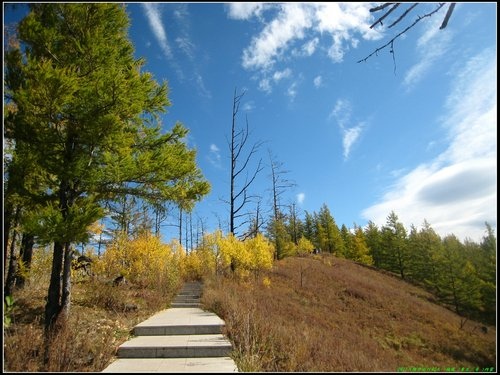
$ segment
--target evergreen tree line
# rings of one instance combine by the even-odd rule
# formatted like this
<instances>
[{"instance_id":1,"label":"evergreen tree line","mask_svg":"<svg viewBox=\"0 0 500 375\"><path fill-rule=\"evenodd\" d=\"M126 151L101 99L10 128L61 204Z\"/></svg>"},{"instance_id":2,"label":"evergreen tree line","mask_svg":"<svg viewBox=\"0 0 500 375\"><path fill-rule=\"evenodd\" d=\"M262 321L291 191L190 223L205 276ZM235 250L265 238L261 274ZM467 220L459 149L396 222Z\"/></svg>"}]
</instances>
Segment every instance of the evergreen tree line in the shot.
<instances>
[{"instance_id":1,"label":"evergreen tree line","mask_svg":"<svg viewBox=\"0 0 500 375\"><path fill-rule=\"evenodd\" d=\"M268 236L274 241L277 260L289 255L287 251L290 243L299 245L299 239L304 238L312 243L316 250L329 253L396 274L405 280L423 287L432 292L441 302L450 307L458 314L467 318L473 318L494 324L496 317L496 238L492 226L485 222L485 234L480 243L467 239L462 242L452 233L442 239L425 219L420 231L412 224L408 232L394 211L389 214L385 225L379 228L371 220L364 229L356 225L350 230L343 224L340 229L325 203L318 212L305 212L304 218L300 219L295 211L295 207L291 206L288 214L280 214L278 220L272 220L267 228Z\"/></svg>"}]
</instances>

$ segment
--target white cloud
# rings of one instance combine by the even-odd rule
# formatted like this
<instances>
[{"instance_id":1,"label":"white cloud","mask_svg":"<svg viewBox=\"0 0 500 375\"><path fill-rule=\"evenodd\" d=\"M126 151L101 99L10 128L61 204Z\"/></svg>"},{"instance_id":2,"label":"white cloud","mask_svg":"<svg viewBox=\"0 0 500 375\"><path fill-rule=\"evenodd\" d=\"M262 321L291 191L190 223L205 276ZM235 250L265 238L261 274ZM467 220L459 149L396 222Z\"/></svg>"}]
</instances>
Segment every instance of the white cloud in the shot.
<instances>
[{"instance_id":1,"label":"white cloud","mask_svg":"<svg viewBox=\"0 0 500 375\"><path fill-rule=\"evenodd\" d=\"M420 61L418 62L409 69L405 75L403 83L410 90L417 82L421 80L428 71L436 62L439 58L447 53L450 48L452 36L453 36L451 29L447 28L443 30L439 29L442 19L438 18L433 18L430 22L426 23L426 29L421 37L417 40L417 52L420 57Z\"/></svg>"},{"instance_id":2,"label":"white cloud","mask_svg":"<svg viewBox=\"0 0 500 375\"><path fill-rule=\"evenodd\" d=\"M250 102L245 102L242 107L242 110L246 112L250 112L254 110L255 108L255 103L252 101L248 101Z\"/></svg>"},{"instance_id":3,"label":"white cloud","mask_svg":"<svg viewBox=\"0 0 500 375\"><path fill-rule=\"evenodd\" d=\"M287 95L291 98L289 99L293 102L297 94L297 82L293 82L289 87L287 90Z\"/></svg>"},{"instance_id":4,"label":"white cloud","mask_svg":"<svg viewBox=\"0 0 500 375\"><path fill-rule=\"evenodd\" d=\"M175 40L180 50L191 60L193 60L194 56L194 51L195 47L188 37L184 36L182 37L177 37Z\"/></svg>"},{"instance_id":5,"label":"white cloud","mask_svg":"<svg viewBox=\"0 0 500 375\"><path fill-rule=\"evenodd\" d=\"M281 71L276 71L272 74L270 75L266 74L259 82L259 89L269 94L270 93L272 92L272 85L278 83L282 80L291 77L292 73L291 68L287 68Z\"/></svg>"},{"instance_id":6,"label":"white cloud","mask_svg":"<svg viewBox=\"0 0 500 375\"><path fill-rule=\"evenodd\" d=\"M373 16L368 12L372 4L366 3L284 3L266 7L260 7L256 4L236 5L231 5L229 14L231 18L247 20L255 16L260 18L261 14L269 9L275 11L269 19L261 19L265 25L260 33L252 38L250 44L243 52L243 68L268 71L296 43L305 39L300 48L292 49L292 55L305 56L311 56L318 48L320 38L328 34L331 38L331 43L326 49L330 58L335 62L342 61L345 51L351 48L355 48L360 40L355 36L360 36L364 39L377 39L381 37L380 32L369 28Z\"/></svg>"},{"instance_id":7,"label":"white cloud","mask_svg":"<svg viewBox=\"0 0 500 375\"><path fill-rule=\"evenodd\" d=\"M172 15L177 27L175 29L178 35L175 39L177 50L184 54L189 62L189 64L185 64L181 67L178 62L178 59L174 58L174 53L167 39L167 35L163 26L161 19L161 11L160 6L163 4L143 3L142 6L152 31L156 38L164 55L168 60L170 65L175 71L180 81L184 81L188 75L190 81L197 89L199 95L206 98L212 98L211 92L207 89L200 71L196 57L196 47L191 38L190 14L187 4L176 4ZM191 70L186 75L183 70Z\"/></svg>"},{"instance_id":8,"label":"white cloud","mask_svg":"<svg viewBox=\"0 0 500 375\"><path fill-rule=\"evenodd\" d=\"M360 123L355 126L350 126L351 122L352 106L349 100L343 99L338 99L336 102L334 107L329 116L329 119L333 118L338 124L341 131L342 136L343 152L344 160L347 160L349 158L351 150L353 146L359 138L364 128L364 124Z\"/></svg>"},{"instance_id":9,"label":"white cloud","mask_svg":"<svg viewBox=\"0 0 500 375\"><path fill-rule=\"evenodd\" d=\"M315 52L319 42L319 40L318 38L314 38L306 43L302 46L302 53L306 56L310 56Z\"/></svg>"},{"instance_id":10,"label":"white cloud","mask_svg":"<svg viewBox=\"0 0 500 375\"><path fill-rule=\"evenodd\" d=\"M221 158L220 151L219 147L215 144L210 144L209 150L210 150L208 157L207 157L209 161L213 166L217 168L221 168Z\"/></svg>"},{"instance_id":11,"label":"white cloud","mask_svg":"<svg viewBox=\"0 0 500 375\"><path fill-rule=\"evenodd\" d=\"M361 126L358 126L347 129L343 129L343 152L344 160L347 160L349 157L351 149L353 145L358 139L362 131L362 127Z\"/></svg>"},{"instance_id":12,"label":"white cloud","mask_svg":"<svg viewBox=\"0 0 500 375\"><path fill-rule=\"evenodd\" d=\"M272 89L269 78L263 78L263 79L259 81L259 89L267 93L271 93Z\"/></svg>"},{"instance_id":13,"label":"white cloud","mask_svg":"<svg viewBox=\"0 0 500 375\"><path fill-rule=\"evenodd\" d=\"M273 79L276 83L280 81L281 79L290 77L291 73L291 70L288 68L284 69L286 70L280 71L276 71L273 75Z\"/></svg>"},{"instance_id":14,"label":"white cloud","mask_svg":"<svg viewBox=\"0 0 500 375\"><path fill-rule=\"evenodd\" d=\"M143 3L142 5L144 10L150 26L164 54L168 59L172 59L172 54L170 46L168 42L166 33L163 27L161 20L161 15L160 4L148 3Z\"/></svg>"},{"instance_id":15,"label":"white cloud","mask_svg":"<svg viewBox=\"0 0 500 375\"><path fill-rule=\"evenodd\" d=\"M322 85L322 77L320 76L318 76L314 78L313 82L315 87L318 88Z\"/></svg>"},{"instance_id":16,"label":"white cloud","mask_svg":"<svg viewBox=\"0 0 500 375\"><path fill-rule=\"evenodd\" d=\"M270 69L274 63L276 58L290 46L287 45L295 39L303 39L305 35L305 31L311 27L312 17L311 9L307 4L297 3L280 4L280 10L277 17L268 23L264 28L260 35L252 39L250 46L243 51L243 67L247 69Z\"/></svg>"},{"instance_id":17,"label":"white cloud","mask_svg":"<svg viewBox=\"0 0 500 375\"><path fill-rule=\"evenodd\" d=\"M479 242L484 234L486 221L496 228L497 186L496 141L497 137L496 122L496 87L492 82L497 82L496 59L496 51L487 50L469 60L454 78L454 84L446 102L445 112L441 120L442 124L448 131L449 146L444 152L433 160L422 164L399 178L388 190L379 202L365 209L362 213L363 217L383 226L390 211L394 210L407 229L412 224L419 226L426 219L441 236L453 233L463 240L467 237Z\"/></svg>"},{"instance_id":18,"label":"white cloud","mask_svg":"<svg viewBox=\"0 0 500 375\"><path fill-rule=\"evenodd\" d=\"M304 202L305 198L305 193L301 193L297 194L296 198L298 203L301 204Z\"/></svg>"},{"instance_id":19,"label":"white cloud","mask_svg":"<svg viewBox=\"0 0 500 375\"><path fill-rule=\"evenodd\" d=\"M264 8L265 3L256 3L238 2L236 3L232 3L228 4L228 14L229 18L241 20L245 20L251 18L255 16L259 17Z\"/></svg>"}]
</instances>

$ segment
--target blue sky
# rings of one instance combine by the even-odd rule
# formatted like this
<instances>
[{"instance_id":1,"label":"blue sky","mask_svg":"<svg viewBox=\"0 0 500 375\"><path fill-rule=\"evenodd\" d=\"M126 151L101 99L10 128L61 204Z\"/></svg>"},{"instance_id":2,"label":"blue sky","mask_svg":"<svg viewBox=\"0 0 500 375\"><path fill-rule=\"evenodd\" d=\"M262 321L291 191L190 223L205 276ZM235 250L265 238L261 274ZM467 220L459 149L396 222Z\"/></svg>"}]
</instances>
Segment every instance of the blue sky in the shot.
<instances>
[{"instance_id":1,"label":"blue sky","mask_svg":"<svg viewBox=\"0 0 500 375\"><path fill-rule=\"evenodd\" d=\"M282 204L296 203L299 213L318 211L323 203L327 205L339 226L365 225L370 220L382 227L392 209L409 230L411 223L420 228L425 218L442 237L453 232L462 240L468 237L478 242L484 234L486 220L496 228L497 155L496 104L497 94L496 3L458 3L446 29L438 30L447 8L420 23L394 43L395 66L388 48L362 63L357 63L423 14L435 8L434 3L423 3L394 29L369 28L376 18L368 11L375 3L126 3L131 20L130 37L136 47L136 56L146 58L146 68L159 81L168 80L172 105L162 120L166 130L179 120L189 129L188 145L197 149L199 167L212 186L212 193L196 206L193 217L203 219L207 230L214 230L219 223L227 230L229 207L224 201L229 197L229 140L234 90L245 91L236 125L243 128L247 116L250 132L249 145L264 142L249 168L250 173L261 157L264 167L249 192L261 196L263 209L269 210L271 182L268 149L288 172L284 177L297 183L281 197ZM177 230L167 226L164 231L165 238L176 236ZM256 204L248 204L248 211L253 213ZM176 221L177 212L172 212L172 221Z\"/></svg>"}]
</instances>

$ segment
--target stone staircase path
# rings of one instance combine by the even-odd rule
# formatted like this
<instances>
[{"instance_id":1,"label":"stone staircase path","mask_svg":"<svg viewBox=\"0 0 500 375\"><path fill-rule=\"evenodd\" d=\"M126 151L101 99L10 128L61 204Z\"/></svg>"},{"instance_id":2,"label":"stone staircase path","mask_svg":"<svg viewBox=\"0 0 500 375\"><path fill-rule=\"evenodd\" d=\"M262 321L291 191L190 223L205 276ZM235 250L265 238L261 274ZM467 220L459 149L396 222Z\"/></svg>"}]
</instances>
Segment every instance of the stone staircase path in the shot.
<instances>
[{"instance_id":1,"label":"stone staircase path","mask_svg":"<svg viewBox=\"0 0 500 375\"><path fill-rule=\"evenodd\" d=\"M186 283L169 308L156 314L134 327L133 332L134 336L119 347L117 353L118 358L101 372L238 372L237 366L229 356L232 349L231 343L222 333L224 326L224 321L215 314L201 309L199 300L202 292L202 286L199 282Z\"/></svg>"}]
</instances>

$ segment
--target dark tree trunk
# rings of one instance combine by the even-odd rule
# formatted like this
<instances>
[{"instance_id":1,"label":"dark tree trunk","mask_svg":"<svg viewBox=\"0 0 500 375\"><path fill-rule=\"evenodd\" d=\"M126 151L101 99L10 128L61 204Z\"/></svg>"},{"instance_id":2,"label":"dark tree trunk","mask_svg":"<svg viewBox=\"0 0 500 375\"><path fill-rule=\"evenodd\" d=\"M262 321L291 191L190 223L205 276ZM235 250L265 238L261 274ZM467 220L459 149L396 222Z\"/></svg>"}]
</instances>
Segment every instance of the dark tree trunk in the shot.
<instances>
[{"instance_id":1,"label":"dark tree trunk","mask_svg":"<svg viewBox=\"0 0 500 375\"><path fill-rule=\"evenodd\" d=\"M15 246L17 234L14 230L12 238L10 249L10 256L8 268L7 277L5 283L4 292L4 296L11 296L14 288L16 276L17 262L17 258L15 254Z\"/></svg>"},{"instance_id":2,"label":"dark tree trunk","mask_svg":"<svg viewBox=\"0 0 500 375\"><path fill-rule=\"evenodd\" d=\"M28 233L24 233L21 240L20 257L23 264L24 272L16 274L16 287L20 288L24 287L26 279L26 272L30 271L31 265L33 252L34 240L34 235Z\"/></svg>"},{"instance_id":3,"label":"dark tree trunk","mask_svg":"<svg viewBox=\"0 0 500 375\"><path fill-rule=\"evenodd\" d=\"M61 273L63 265L64 251L64 244L60 242L54 242L54 249L51 274L46 306L45 307L45 328L46 332L51 331L56 320L61 310L61 306L60 302L61 296Z\"/></svg>"},{"instance_id":4,"label":"dark tree trunk","mask_svg":"<svg viewBox=\"0 0 500 375\"><path fill-rule=\"evenodd\" d=\"M7 265L8 253L9 252L8 247L10 231L11 227L12 213L12 205L6 203L5 207L4 216L3 232L4 240L3 242L4 246L4 266L6 266ZM5 274L5 268L4 270L4 276Z\"/></svg>"}]
</instances>

